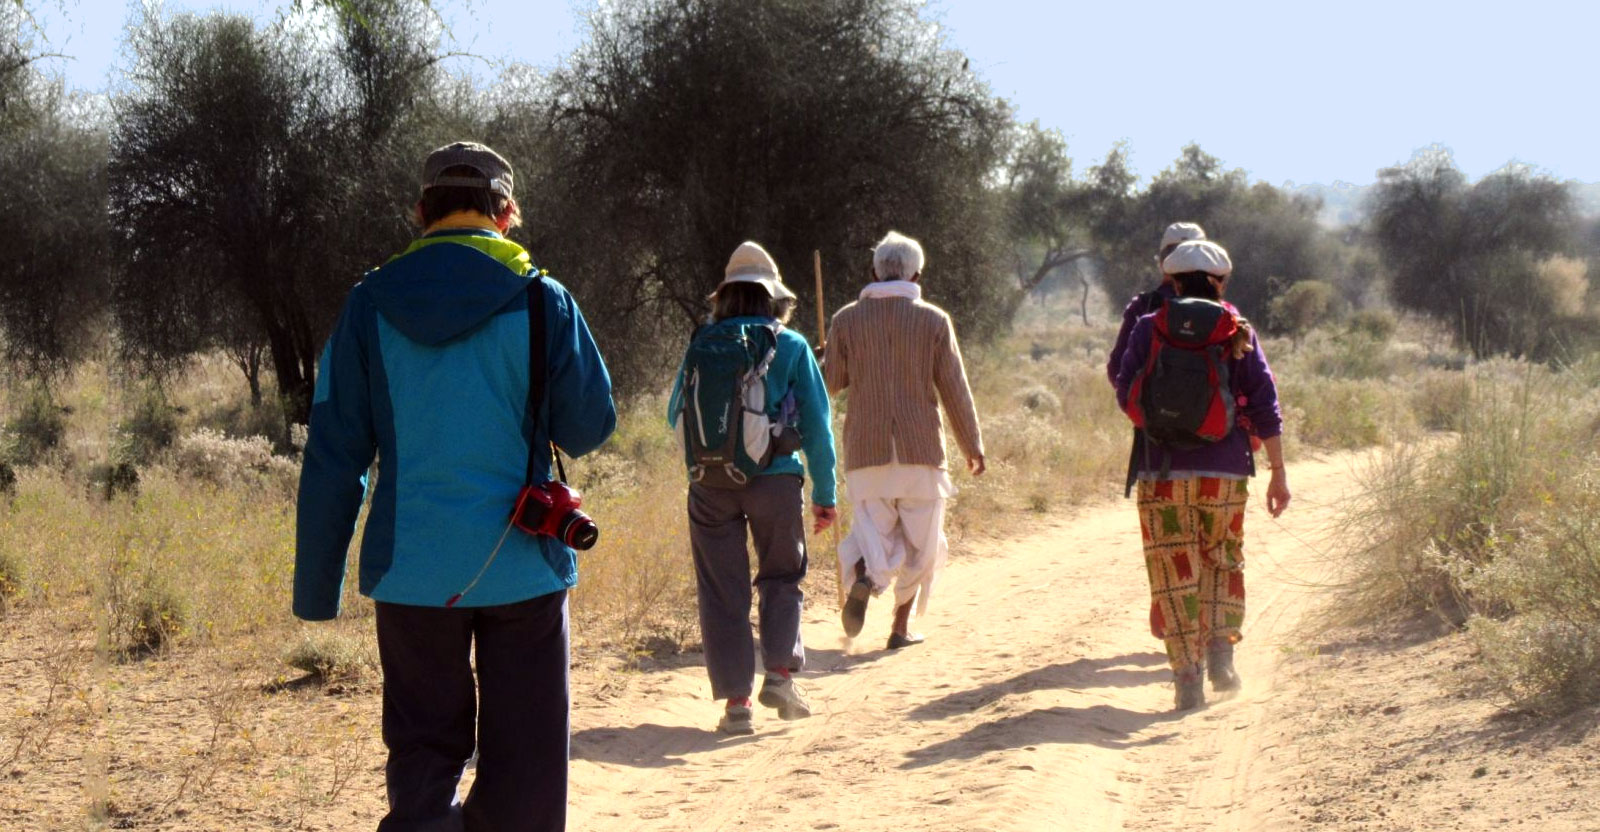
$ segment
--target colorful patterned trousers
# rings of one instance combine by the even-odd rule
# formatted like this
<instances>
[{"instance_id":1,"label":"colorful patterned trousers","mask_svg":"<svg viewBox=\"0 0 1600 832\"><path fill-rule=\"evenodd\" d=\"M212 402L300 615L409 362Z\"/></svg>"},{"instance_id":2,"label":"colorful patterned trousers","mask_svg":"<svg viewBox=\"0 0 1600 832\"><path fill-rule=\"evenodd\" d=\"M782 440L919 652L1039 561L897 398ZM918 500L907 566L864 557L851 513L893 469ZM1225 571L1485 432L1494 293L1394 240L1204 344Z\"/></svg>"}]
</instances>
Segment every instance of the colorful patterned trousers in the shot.
<instances>
[{"instance_id":1,"label":"colorful patterned trousers","mask_svg":"<svg viewBox=\"0 0 1600 832\"><path fill-rule=\"evenodd\" d=\"M1213 638L1240 641L1245 601L1242 545L1244 512L1248 495L1247 481L1200 477L1176 480L1140 481L1138 491L1138 509L1152 597L1150 620L1153 635L1164 640L1172 669L1179 674L1204 665L1207 646Z\"/></svg>"}]
</instances>

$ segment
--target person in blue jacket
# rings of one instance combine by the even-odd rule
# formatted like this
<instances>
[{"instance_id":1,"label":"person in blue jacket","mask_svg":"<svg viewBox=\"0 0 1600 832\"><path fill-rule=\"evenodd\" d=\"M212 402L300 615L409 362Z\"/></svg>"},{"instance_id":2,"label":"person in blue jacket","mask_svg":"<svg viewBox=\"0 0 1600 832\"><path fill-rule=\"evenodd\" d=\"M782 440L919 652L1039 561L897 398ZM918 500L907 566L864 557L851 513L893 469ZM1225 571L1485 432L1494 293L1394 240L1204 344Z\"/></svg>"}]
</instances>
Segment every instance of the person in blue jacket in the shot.
<instances>
[{"instance_id":1,"label":"person in blue jacket","mask_svg":"<svg viewBox=\"0 0 1600 832\"><path fill-rule=\"evenodd\" d=\"M759 244L746 241L734 252L725 270L725 278L712 297L711 325L779 324L776 352L765 378L765 412L775 422L796 422L806 468L795 451L780 453L742 488L721 488L691 481L688 492L688 511L702 641L714 699L727 701L717 729L728 734L753 734L751 706L755 650L749 620L752 590L747 539L754 540L758 566L753 585L760 596L758 623L764 676L759 701L787 720L810 716L810 706L791 676L804 666L805 654L800 632L804 595L801 585L808 567L802 473L810 469L813 533L824 531L837 519L835 455L829 400L821 371L804 336L782 326L792 314L796 297L783 283L775 262ZM669 424L678 425L685 379L680 369L669 404Z\"/></svg>"},{"instance_id":2,"label":"person in blue jacket","mask_svg":"<svg viewBox=\"0 0 1600 832\"><path fill-rule=\"evenodd\" d=\"M565 826L569 728L567 591L577 583L576 554L559 541L509 527L510 514L527 477L537 486L550 478L552 444L575 457L599 448L616 426L610 378L583 317L569 292L533 266L526 251L503 235L519 221L510 163L482 144L456 142L427 156L417 212L423 235L352 288L320 360L298 495L293 611L302 620L330 620L339 614L348 550L375 456L379 472L361 542L358 591L374 600L382 674L388 810L379 832L435 830L560 830ZM478 775L466 800L457 805L458 780L477 745ZM536 403L529 389L542 375L547 393Z\"/></svg>"}]
</instances>

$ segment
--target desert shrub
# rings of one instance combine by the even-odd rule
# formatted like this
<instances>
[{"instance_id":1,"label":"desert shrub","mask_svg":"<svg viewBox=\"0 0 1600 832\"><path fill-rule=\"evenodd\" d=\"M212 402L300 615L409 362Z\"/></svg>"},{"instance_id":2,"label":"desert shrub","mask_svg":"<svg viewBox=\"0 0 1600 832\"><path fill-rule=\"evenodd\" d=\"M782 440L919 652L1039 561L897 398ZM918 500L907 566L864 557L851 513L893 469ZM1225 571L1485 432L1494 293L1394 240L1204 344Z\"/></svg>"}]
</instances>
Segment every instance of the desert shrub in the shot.
<instances>
[{"instance_id":1,"label":"desert shrub","mask_svg":"<svg viewBox=\"0 0 1600 832\"><path fill-rule=\"evenodd\" d=\"M1555 254L1538 262L1534 268L1534 293L1542 298L1546 307L1555 316L1567 318L1579 317L1584 313L1590 288L1587 272L1588 264L1583 260Z\"/></svg>"},{"instance_id":2,"label":"desert shrub","mask_svg":"<svg viewBox=\"0 0 1600 832\"><path fill-rule=\"evenodd\" d=\"M1035 384L1019 390L1016 397L1017 402L1029 411L1053 413L1061 410L1061 400L1059 396L1044 386Z\"/></svg>"},{"instance_id":3,"label":"desert shrub","mask_svg":"<svg viewBox=\"0 0 1600 832\"><path fill-rule=\"evenodd\" d=\"M1474 612L1470 628L1483 657L1485 676L1511 701L1540 711L1557 712L1600 700L1600 513L1600 479L1590 472L1600 459L1590 455L1578 473L1565 483L1560 494L1550 494L1544 509L1535 508L1520 534L1509 537L1493 558L1457 569L1457 576Z\"/></svg>"},{"instance_id":4,"label":"desert shrub","mask_svg":"<svg viewBox=\"0 0 1600 832\"><path fill-rule=\"evenodd\" d=\"M106 466L104 474L103 487L103 494L105 499L110 500L120 494L137 495L140 478L138 470L133 464L126 462L117 462Z\"/></svg>"},{"instance_id":5,"label":"desert shrub","mask_svg":"<svg viewBox=\"0 0 1600 832\"><path fill-rule=\"evenodd\" d=\"M1457 431L1462 429L1473 400L1472 379L1466 373L1437 370L1425 370L1411 381L1410 406L1420 426L1426 430Z\"/></svg>"},{"instance_id":6,"label":"desert shrub","mask_svg":"<svg viewBox=\"0 0 1600 832\"><path fill-rule=\"evenodd\" d=\"M256 436L240 439L230 438L210 428L202 428L178 439L172 454L172 467L181 474L218 486L266 483L278 486L291 494L297 479L299 466L293 460L274 455L271 441L264 437Z\"/></svg>"},{"instance_id":7,"label":"desert shrub","mask_svg":"<svg viewBox=\"0 0 1600 832\"><path fill-rule=\"evenodd\" d=\"M1293 405L1296 421L1292 428L1296 439L1304 444L1329 449L1354 449L1384 444L1414 435L1416 429L1414 418L1404 400L1394 396L1389 385L1374 379L1361 380L1279 374L1280 396L1285 405Z\"/></svg>"},{"instance_id":8,"label":"desert shrub","mask_svg":"<svg viewBox=\"0 0 1600 832\"><path fill-rule=\"evenodd\" d=\"M1345 332L1308 340L1301 348L1302 355L1295 357L1299 360L1285 366L1294 368L1300 375L1318 378L1341 379L1389 379L1407 369L1403 356L1387 342L1373 339L1357 332Z\"/></svg>"},{"instance_id":9,"label":"desert shrub","mask_svg":"<svg viewBox=\"0 0 1600 832\"><path fill-rule=\"evenodd\" d=\"M1345 323L1350 331L1367 337L1376 342L1385 343L1393 337L1398 327L1398 321L1395 315L1387 309L1371 307L1354 311Z\"/></svg>"},{"instance_id":10,"label":"desert shrub","mask_svg":"<svg viewBox=\"0 0 1600 832\"><path fill-rule=\"evenodd\" d=\"M179 429L177 413L159 386L150 385L133 393L126 415L118 425L112 456L115 462L139 466L148 465L175 443Z\"/></svg>"},{"instance_id":11,"label":"desert shrub","mask_svg":"<svg viewBox=\"0 0 1600 832\"><path fill-rule=\"evenodd\" d=\"M603 493L616 495L635 490L639 487L640 462L630 457L614 453L597 453L582 460L574 461L567 466L572 485L585 495Z\"/></svg>"},{"instance_id":12,"label":"desert shrub","mask_svg":"<svg viewBox=\"0 0 1600 832\"><path fill-rule=\"evenodd\" d=\"M371 639L354 633L324 630L319 628L317 632L305 634L283 657L284 663L322 682L360 679L370 675L379 665L376 647Z\"/></svg>"},{"instance_id":13,"label":"desert shrub","mask_svg":"<svg viewBox=\"0 0 1600 832\"><path fill-rule=\"evenodd\" d=\"M103 605L107 635L111 647L127 655L136 655L155 652L170 645L183 634L190 617L190 603L171 579L146 565L120 559L113 563L109 574L104 576Z\"/></svg>"},{"instance_id":14,"label":"desert shrub","mask_svg":"<svg viewBox=\"0 0 1600 832\"><path fill-rule=\"evenodd\" d=\"M1337 308L1338 299L1335 289L1328 283L1317 280L1304 280L1295 283L1271 300L1268 306L1267 321L1273 331L1285 334L1298 339L1310 332L1314 328L1329 323Z\"/></svg>"},{"instance_id":15,"label":"desert shrub","mask_svg":"<svg viewBox=\"0 0 1600 832\"><path fill-rule=\"evenodd\" d=\"M1572 480L1593 464L1586 452L1593 442L1600 399L1570 376L1530 365L1498 362L1480 366L1459 420L1460 436L1422 446L1398 447L1363 474L1360 496L1344 522L1352 541L1350 579L1340 597L1340 607L1360 621L1423 609L1437 611L1457 624L1499 602L1495 596L1482 594L1470 578L1509 549L1518 549L1543 519L1563 510L1572 493Z\"/></svg>"},{"instance_id":16,"label":"desert shrub","mask_svg":"<svg viewBox=\"0 0 1600 832\"><path fill-rule=\"evenodd\" d=\"M34 387L22 396L4 430L5 445L4 454L11 462L22 465L32 465L42 463L48 454L60 446L66 430L66 420L62 410L43 387Z\"/></svg>"},{"instance_id":17,"label":"desert shrub","mask_svg":"<svg viewBox=\"0 0 1600 832\"><path fill-rule=\"evenodd\" d=\"M0 612L4 612L14 598L21 592L23 584L23 566L20 557L9 547L0 548Z\"/></svg>"},{"instance_id":18,"label":"desert shrub","mask_svg":"<svg viewBox=\"0 0 1600 832\"><path fill-rule=\"evenodd\" d=\"M195 412L195 426L209 428L227 437L265 437L276 452L284 453L303 451L305 438L305 425L287 425L282 400L276 396L269 396L257 405L246 398L229 399L213 409Z\"/></svg>"},{"instance_id":19,"label":"desert shrub","mask_svg":"<svg viewBox=\"0 0 1600 832\"><path fill-rule=\"evenodd\" d=\"M1504 619L1478 616L1472 620L1469 631L1478 648L1485 679L1503 696L1516 705L1547 714L1560 714L1600 700L1600 621L1576 620L1554 611L1541 609Z\"/></svg>"}]
</instances>

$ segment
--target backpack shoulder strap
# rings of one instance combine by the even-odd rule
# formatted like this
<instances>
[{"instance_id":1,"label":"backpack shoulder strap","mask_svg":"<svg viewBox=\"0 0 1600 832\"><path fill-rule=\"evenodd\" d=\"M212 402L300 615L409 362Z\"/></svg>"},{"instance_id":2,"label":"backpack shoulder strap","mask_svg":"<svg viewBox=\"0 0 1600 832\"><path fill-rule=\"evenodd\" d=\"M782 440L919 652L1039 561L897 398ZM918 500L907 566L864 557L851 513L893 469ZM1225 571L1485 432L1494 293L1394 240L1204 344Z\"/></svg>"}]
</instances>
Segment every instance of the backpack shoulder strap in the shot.
<instances>
[{"instance_id":1,"label":"backpack shoulder strap","mask_svg":"<svg viewBox=\"0 0 1600 832\"><path fill-rule=\"evenodd\" d=\"M536 441L544 401L547 395L548 375L545 321L545 303L544 280L538 273L534 272L527 288L527 305L529 324L529 385L526 412L532 431L529 441L530 446L525 471L525 486L533 485L536 455L539 451Z\"/></svg>"},{"instance_id":2,"label":"backpack shoulder strap","mask_svg":"<svg viewBox=\"0 0 1600 832\"><path fill-rule=\"evenodd\" d=\"M756 360L753 370L758 378L765 376L770 366L775 360L779 346L780 334L783 329L783 324L774 321L770 323L758 325L760 329L767 332L771 339L771 344Z\"/></svg>"}]
</instances>

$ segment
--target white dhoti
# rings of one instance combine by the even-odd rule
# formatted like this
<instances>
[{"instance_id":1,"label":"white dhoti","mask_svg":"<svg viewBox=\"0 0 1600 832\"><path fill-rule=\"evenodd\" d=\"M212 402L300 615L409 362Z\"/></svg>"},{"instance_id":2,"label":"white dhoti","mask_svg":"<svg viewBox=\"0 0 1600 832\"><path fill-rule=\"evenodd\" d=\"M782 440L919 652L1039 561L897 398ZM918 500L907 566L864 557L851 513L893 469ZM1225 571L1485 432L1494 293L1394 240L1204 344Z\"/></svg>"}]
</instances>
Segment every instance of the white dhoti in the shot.
<instances>
[{"instance_id":1,"label":"white dhoti","mask_svg":"<svg viewBox=\"0 0 1600 832\"><path fill-rule=\"evenodd\" d=\"M927 465L891 464L847 471L846 484L854 514L853 525L847 537L840 543L838 553L841 591L855 582L855 564L862 561L876 596L893 585L896 607L917 599L917 615L925 613L932 588L948 557L948 543L943 527L947 499L957 492L945 469Z\"/></svg>"}]
</instances>

